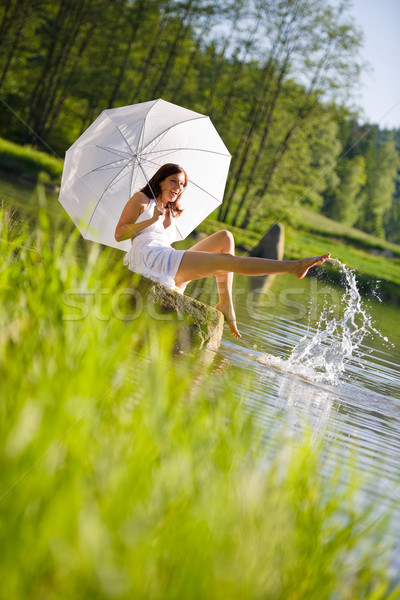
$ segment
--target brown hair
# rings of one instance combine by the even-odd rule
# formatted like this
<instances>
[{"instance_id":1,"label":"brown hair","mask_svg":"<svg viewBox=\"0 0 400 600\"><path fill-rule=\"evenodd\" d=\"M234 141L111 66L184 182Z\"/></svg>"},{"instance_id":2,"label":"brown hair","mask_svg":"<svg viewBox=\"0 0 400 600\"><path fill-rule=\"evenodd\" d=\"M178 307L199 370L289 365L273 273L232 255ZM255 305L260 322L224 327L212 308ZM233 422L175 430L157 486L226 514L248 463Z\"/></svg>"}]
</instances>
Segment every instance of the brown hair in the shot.
<instances>
[{"instance_id":1,"label":"brown hair","mask_svg":"<svg viewBox=\"0 0 400 600\"><path fill-rule=\"evenodd\" d=\"M150 198L154 197L155 198L161 193L161 189L160 185L163 180L172 175L176 174L183 173L185 179L184 188L185 189L188 182L188 178L186 172L180 165L172 163L167 163L160 167L147 183L147 185L140 190ZM183 192L183 189L174 202L168 202L167 207L171 209L173 215L180 215L183 210L179 203L180 198Z\"/></svg>"}]
</instances>

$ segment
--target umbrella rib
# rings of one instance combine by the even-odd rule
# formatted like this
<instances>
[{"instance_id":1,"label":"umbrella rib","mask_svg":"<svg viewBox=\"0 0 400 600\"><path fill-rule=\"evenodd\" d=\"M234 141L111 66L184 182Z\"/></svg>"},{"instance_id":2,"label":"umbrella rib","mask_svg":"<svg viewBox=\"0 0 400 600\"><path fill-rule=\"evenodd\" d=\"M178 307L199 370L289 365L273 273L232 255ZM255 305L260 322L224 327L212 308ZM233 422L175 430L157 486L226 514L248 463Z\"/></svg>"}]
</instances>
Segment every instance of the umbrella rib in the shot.
<instances>
[{"instance_id":1,"label":"umbrella rib","mask_svg":"<svg viewBox=\"0 0 400 600\"><path fill-rule=\"evenodd\" d=\"M112 165L116 165L114 164L119 161L110 161L112 162L102 164L101 166L94 168L91 170L85 173L80 177L76 180L78 181L82 179L84 177L88 175L97 171L106 170L105 167L109 167L112 168ZM131 154L126 153L127 155L126 157L120 156L116 153L114 154L119 157L120 161L125 160L129 158L129 160L133 158ZM94 145L93 148L98 148L112 152L113 149L96 145ZM129 165L126 164L121 167L121 165L117 165L113 168L122 168L122 169Z\"/></svg>"},{"instance_id":2,"label":"umbrella rib","mask_svg":"<svg viewBox=\"0 0 400 600\"><path fill-rule=\"evenodd\" d=\"M218 204L221 204L222 202L223 201L212 194L196 183L193 180L189 179L189 182L194 186L203 192L208 196L212 198L217 201Z\"/></svg>"},{"instance_id":3,"label":"umbrella rib","mask_svg":"<svg viewBox=\"0 0 400 600\"><path fill-rule=\"evenodd\" d=\"M154 107L160 100L161 99L156 99L158 100L153 101L152 105L149 108L146 114L143 118L141 129L138 140L137 148L139 157L143 150L143 149L144 148L140 149L140 145L143 140L141 139L144 138L144 132L146 121L147 117L148 118L149 114Z\"/></svg>"},{"instance_id":4,"label":"umbrella rib","mask_svg":"<svg viewBox=\"0 0 400 600\"><path fill-rule=\"evenodd\" d=\"M95 147L108 151L115 154L115 155L119 157L120 161L124 160L128 159L131 160L133 159L132 154L125 153L128 155L126 157L122 156L119 156L115 151L114 149L103 146L99 146L97 145L93 147ZM87 175L93 173L97 171L106 170L105 167L108 168L108 167L112 168L112 165L116 165L114 164L119 161L113 161L109 163L105 163L91 170L84 174ZM122 169L129 165L129 161L128 163L122 166L121 165L115 166L113 167L116 168L122 167Z\"/></svg>"},{"instance_id":5,"label":"umbrella rib","mask_svg":"<svg viewBox=\"0 0 400 600\"><path fill-rule=\"evenodd\" d=\"M119 152L127 156L127 157L132 156L132 152L128 152L105 146L101 146L97 144L93 146L109 152L116 155L116 156L120 156ZM124 156L120 157L123 158L123 157ZM85 146L88 147L90 146Z\"/></svg>"},{"instance_id":6,"label":"umbrella rib","mask_svg":"<svg viewBox=\"0 0 400 600\"><path fill-rule=\"evenodd\" d=\"M220 199L213 195L188 177L188 181L194 186L203 192L208 196L212 198L218 202L220 205L222 202ZM142 171L147 182L148 183L150 182L149 181L145 171L144 170L140 162L138 162L138 165ZM145 161L154 166L158 166L156 162L149 160Z\"/></svg>"},{"instance_id":7,"label":"umbrella rib","mask_svg":"<svg viewBox=\"0 0 400 600\"><path fill-rule=\"evenodd\" d=\"M131 156L133 152L129 151L125 151L105 146L102 146L98 144L91 144L87 143L83 146L78 146L79 149L83 149L85 150L89 148L99 148L103 150L105 150L118 156L120 155L117 153L120 153L127 156Z\"/></svg>"},{"instance_id":8,"label":"umbrella rib","mask_svg":"<svg viewBox=\"0 0 400 600\"><path fill-rule=\"evenodd\" d=\"M178 122L180 123L175 123L166 128L163 132L159 133L152 139L147 142L146 146L145 146L141 149L141 153L142 152L159 137L162 135L164 137L169 131L175 127L182 125L182 124L201 119L209 119L209 117L204 115L201 115L198 117L189 118L183 121ZM147 119L144 119L144 123L145 121Z\"/></svg>"},{"instance_id":9,"label":"umbrella rib","mask_svg":"<svg viewBox=\"0 0 400 600\"><path fill-rule=\"evenodd\" d=\"M97 167L85 173L76 179L76 183L77 182L84 180L82 179L93 173L98 172L102 170L111 170L111 166L110 169L103 169L102 166L101 167ZM118 173L114 176L117 177L128 165L129 167L129 163L127 164L117 166L113 168L119 168L119 169ZM114 163L108 163L106 166L112 165ZM89 185L88 187L86 183L85 184L90 190ZM106 188L108 189L109 186ZM111 185L112 181L111 183L109 185Z\"/></svg>"},{"instance_id":10,"label":"umbrella rib","mask_svg":"<svg viewBox=\"0 0 400 600\"><path fill-rule=\"evenodd\" d=\"M141 150L140 146L143 141L144 135L144 131L145 127L146 119L148 115L146 115L146 116L143 120L141 127L141 130L139 135L137 147L138 149L138 156L139 154L139 157L142 152L142 148Z\"/></svg>"},{"instance_id":11,"label":"umbrella rib","mask_svg":"<svg viewBox=\"0 0 400 600\"><path fill-rule=\"evenodd\" d=\"M115 181L118 176L120 175L121 171L120 172L116 174L114 178L112 180L104 190L98 200L93 210L90 218L88 222L85 234L86 236L89 229L91 222L99 204L101 201L104 195L110 187ZM128 175L126 173L121 179L121 180ZM116 215L114 211L113 211L115 216L119 215ZM109 210L112 210L111 206Z\"/></svg>"},{"instance_id":12,"label":"umbrella rib","mask_svg":"<svg viewBox=\"0 0 400 600\"><path fill-rule=\"evenodd\" d=\"M143 149L140 148L140 144L143 142L145 125L146 124L146 120L150 112L159 101L161 99L156 99L151 106L144 117L143 116L143 121L141 126L141 130L138 139L137 147L138 149L138 155L139 157Z\"/></svg>"},{"instance_id":13,"label":"umbrella rib","mask_svg":"<svg viewBox=\"0 0 400 600\"><path fill-rule=\"evenodd\" d=\"M135 168L134 164L131 164L130 177L130 181L128 187L129 193L129 197L131 197L132 187L133 176L134 174Z\"/></svg>"},{"instance_id":14,"label":"umbrella rib","mask_svg":"<svg viewBox=\"0 0 400 600\"><path fill-rule=\"evenodd\" d=\"M107 117L111 120L113 124L119 132L121 136L125 142L132 154L134 154L134 152L126 138L119 127L115 122L109 115L107 112L106 110Z\"/></svg>"},{"instance_id":15,"label":"umbrella rib","mask_svg":"<svg viewBox=\"0 0 400 600\"><path fill-rule=\"evenodd\" d=\"M99 171L112 169L113 168L124 168L129 165L129 163L133 160L131 159L130 159L122 165L118 165L115 163L121 162L119 161L115 161L108 163L106 163L98 167L92 169L92 170L85 174L86 175ZM126 160L126 159L121 157L121 161L127 161Z\"/></svg>"},{"instance_id":16,"label":"umbrella rib","mask_svg":"<svg viewBox=\"0 0 400 600\"><path fill-rule=\"evenodd\" d=\"M155 140L157 140L156 145L160 144L163 139L166 135L168 133L169 129L161 133L151 140L146 146L146 148ZM150 152L144 152L144 148L143 147L140 151L140 156L146 155Z\"/></svg>"},{"instance_id":17,"label":"umbrella rib","mask_svg":"<svg viewBox=\"0 0 400 600\"><path fill-rule=\"evenodd\" d=\"M153 196L154 200L156 200L156 198L153 190L151 186L146 173L140 162L138 162L138 165L142 172L148 185L151 192Z\"/></svg>"},{"instance_id":18,"label":"umbrella rib","mask_svg":"<svg viewBox=\"0 0 400 600\"><path fill-rule=\"evenodd\" d=\"M210 150L206 149L195 148L183 147L179 147L175 148L168 148L161 150L151 150L147 152L146 152L145 156L159 152L159 153L163 152L186 151L204 152L206 153L218 155L228 157L226 156L231 156L229 152L227 154L220 152Z\"/></svg>"}]
</instances>

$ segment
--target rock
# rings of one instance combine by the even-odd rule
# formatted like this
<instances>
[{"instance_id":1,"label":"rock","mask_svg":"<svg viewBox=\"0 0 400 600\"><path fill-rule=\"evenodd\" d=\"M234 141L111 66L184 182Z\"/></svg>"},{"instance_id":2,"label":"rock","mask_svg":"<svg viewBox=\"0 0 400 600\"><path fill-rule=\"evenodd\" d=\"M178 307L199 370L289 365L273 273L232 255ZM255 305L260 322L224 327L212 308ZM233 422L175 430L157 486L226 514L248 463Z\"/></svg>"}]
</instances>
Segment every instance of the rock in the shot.
<instances>
[{"instance_id":1,"label":"rock","mask_svg":"<svg viewBox=\"0 0 400 600\"><path fill-rule=\"evenodd\" d=\"M224 321L223 314L215 308L158 284L142 276L135 287L143 304L143 308L147 310L151 317L156 321L176 320L179 324L177 331L177 347L187 352L191 347L217 349L222 338Z\"/></svg>"},{"instance_id":2,"label":"rock","mask_svg":"<svg viewBox=\"0 0 400 600\"><path fill-rule=\"evenodd\" d=\"M249 255L253 257L266 258L278 260L282 260L284 251L284 226L278 222L269 229L256 246L249 251ZM269 286L275 275L268 275L264 276L250 277L250 285L253 290L260 289L265 289Z\"/></svg>"}]
</instances>

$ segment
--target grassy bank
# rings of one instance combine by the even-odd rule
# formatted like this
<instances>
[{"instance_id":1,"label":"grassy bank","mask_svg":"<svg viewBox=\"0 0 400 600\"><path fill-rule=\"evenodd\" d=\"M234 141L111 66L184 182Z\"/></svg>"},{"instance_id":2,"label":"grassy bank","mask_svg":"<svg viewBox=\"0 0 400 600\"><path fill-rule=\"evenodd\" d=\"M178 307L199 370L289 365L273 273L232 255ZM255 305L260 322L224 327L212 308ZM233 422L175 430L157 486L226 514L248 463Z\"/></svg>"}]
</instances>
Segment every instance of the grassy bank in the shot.
<instances>
[{"instance_id":1,"label":"grassy bank","mask_svg":"<svg viewBox=\"0 0 400 600\"><path fill-rule=\"evenodd\" d=\"M34 182L39 181L43 183L55 186L60 185L63 166L63 160L37 150L29 146L21 146L0 138L0 169L6 172Z\"/></svg>"},{"instance_id":2,"label":"grassy bank","mask_svg":"<svg viewBox=\"0 0 400 600\"><path fill-rule=\"evenodd\" d=\"M320 214L305 208L301 206L298 217L300 228L314 234L332 239L336 239L346 245L350 245L360 249L364 249L369 252L388 257L400 258L400 245L392 243L339 222L333 220Z\"/></svg>"},{"instance_id":3,"label":"grassy bank","mask_svg":"<svg viewBox=\"0 0 400 600\"><path fill-rule=\"evenodd\" d=\"M360 480L356 468L345 474L324 468L330 462L329 448L314 440L295 438L281 431L267 440L245 407L249 382L239 381L229 372L216 375L201 360L202 355L173 357L171 353L173 331L167 322L150 322L146 314L132 315L125 289L109 265L110 253L93 244L85 257L77 258L77 232L67 238L62 232L51 233L45 212L40 214L40 226L31 233L1 211L0 330L0 374L2 385L0 432L1 487L0 494L0 547L7 549L0 564L3 597L161 599L325 599L336 598L395 599L397 591L388 592L387 553L391 550L387 523L374 517L374 505L361 507L356 498Z\"/></svg>"}]
</instances>

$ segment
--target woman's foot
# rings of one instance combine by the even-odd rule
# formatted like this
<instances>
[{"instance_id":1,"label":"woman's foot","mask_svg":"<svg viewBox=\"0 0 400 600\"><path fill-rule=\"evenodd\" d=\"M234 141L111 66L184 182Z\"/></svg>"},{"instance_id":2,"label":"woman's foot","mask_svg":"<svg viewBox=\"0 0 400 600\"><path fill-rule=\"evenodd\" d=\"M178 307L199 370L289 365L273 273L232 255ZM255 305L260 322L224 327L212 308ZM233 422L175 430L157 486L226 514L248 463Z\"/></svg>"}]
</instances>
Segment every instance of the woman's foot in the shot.
<instances>
[{"instance_id":1,"label":"woman's foot","mask_svg":"<svg viewBox=\"0 0 400 600\"><path fill-rule=\"evenodd\" d=\"M300 279L304 278L310 268L316 265L321 264L330 258L330 253L315 257L307 258L294 261L294 275Z\"/></svg>"},{"instance_id":2,"label":"woman's foot","mask_svg":"<svg viewBox=\"0 0 400 600\"><path fill-rule=\"evenodd\" d=\"M220 302L214 307L223 313L226 322L233 336L237 338L241 338L241 335L237 328L236 320L236 316L232 304L226 305Z\"/></svg>"}]
</instances>

